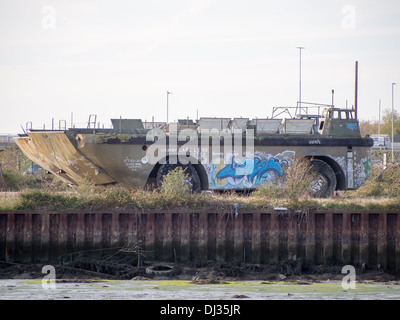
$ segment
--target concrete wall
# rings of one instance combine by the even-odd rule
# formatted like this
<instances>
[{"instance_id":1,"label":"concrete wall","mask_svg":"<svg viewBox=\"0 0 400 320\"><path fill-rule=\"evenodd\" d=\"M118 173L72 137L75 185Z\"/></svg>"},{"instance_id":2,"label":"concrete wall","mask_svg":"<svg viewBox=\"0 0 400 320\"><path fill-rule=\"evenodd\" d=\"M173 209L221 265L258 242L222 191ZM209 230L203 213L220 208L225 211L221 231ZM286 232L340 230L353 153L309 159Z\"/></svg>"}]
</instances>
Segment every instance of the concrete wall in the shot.
<instances>
[{"instance_id":1,"label":"concrete wall","mask_svg":"<svg viewBox=\"0 0 400 320\"><path fill-rule=\"evenodd\" d=\"M61 212L0 212L0 260L12 262L47 262L56 261L61 255L78 251L100 248L121 247L127 244L142 241L145 250L152 253L145 260L168 261L206 260L223 261L241 261L251 263L267 263L302 258L316 264L330 263L359 265L365 263L370 266L380 265L385 269L397 272L400 268L400 229L399 212L330 210L301 213L282 211L240 211L236 217L234 212L196 212L179 210L181 211L153 211L148 213L99 211Z\"/></svg>"}]
</instances>

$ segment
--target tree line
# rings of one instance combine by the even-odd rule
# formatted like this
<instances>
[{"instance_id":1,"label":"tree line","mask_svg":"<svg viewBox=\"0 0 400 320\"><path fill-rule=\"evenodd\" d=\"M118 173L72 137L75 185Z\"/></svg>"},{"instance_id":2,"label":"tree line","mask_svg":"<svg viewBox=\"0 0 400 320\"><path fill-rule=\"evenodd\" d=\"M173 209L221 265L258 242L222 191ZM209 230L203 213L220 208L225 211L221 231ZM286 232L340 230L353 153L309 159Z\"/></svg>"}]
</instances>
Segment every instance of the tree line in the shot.
<instances>
[{"instance_id":1,"label":"tree line","mask_svg":"<svg viewBox=\"0 0 400 320\"><path fill-rule=\"evenodd\" d=\"M385 109L381 117L381 120L360 120L360 130L362 136L376 134L380 133L381 134L385 134L391 137L392 131L391 132L392 124L392 109ZM393 131L395 139L400 136L400 114L395 110L393 113Z\"/></svg>"}]
</instances>

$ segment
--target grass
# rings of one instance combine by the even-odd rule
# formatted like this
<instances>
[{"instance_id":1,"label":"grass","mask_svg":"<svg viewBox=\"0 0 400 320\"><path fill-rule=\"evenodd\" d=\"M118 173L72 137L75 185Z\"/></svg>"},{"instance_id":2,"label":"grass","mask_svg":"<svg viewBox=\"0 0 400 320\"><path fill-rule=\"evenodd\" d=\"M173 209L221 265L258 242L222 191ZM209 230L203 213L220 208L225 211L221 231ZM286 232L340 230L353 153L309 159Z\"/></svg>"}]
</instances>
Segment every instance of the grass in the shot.
<instances>
[{"instance_id":1,"label":"grass","mask_svg":"<svg viewBox=\"0 0 400 320\"><path fill-rule=\"evenodd\" d=\"M9 197L5 196L0 198L0 210L24 210L51 211L88 209L92 210L101 209L137 209L143 211L155 209L179 209L196 210L211 209L215 211L224 211L228 210L233 212L236 204L240 210L244 209L252 210L279 207L285 207L289 209L300 209L304 208L325 209L381 210L393 210L400 209L400 199L387 197L350 197L345 194L339 197L323 199L303 198L294 203L287 199L267 198L261 199L257 196L225 193L213 193L189 194L178 201L166 197L159 191L151 192L139 190L129 190L113 188L87 197L76 193L56 193L39 190L29 190L23 191L16 197Z\"/></svg>"},{"instance_id":2,"label":"grass","mask_svg":"<svg viewBox=\"0 0 400 320\"><path fill-rule=\"evenodd\" d=\"M95 186L88 183L67 191L63 187L56 191L50 188L26 188L17 194L0 193L0 210L28 210L45 211L91 209L132 209L144 211L154 209L177 209L194 210L234 211L235 204L240 209L261 209L279 207L285 207L289 209L302 209L306 208L325 209L380 210L393 210L400 209L400 165L391 165L383 174L379 168L375 168L371 176L359 190L342 192L332 198L319 199L308 196L306 192L308 181L303 170L304 163L298 162L297 167L293 166L294 172L287 172L291 177L289 184L281 182L280 189L273 185L267 185L251 193L246 194L234 192L205 192L198 194L189 193L186 185L181 182L185 180L185 173L178 168L166 176L161 188L152 192L139 189L128 189L114 186L108 187Z\"/></svg>"}]
</instances>

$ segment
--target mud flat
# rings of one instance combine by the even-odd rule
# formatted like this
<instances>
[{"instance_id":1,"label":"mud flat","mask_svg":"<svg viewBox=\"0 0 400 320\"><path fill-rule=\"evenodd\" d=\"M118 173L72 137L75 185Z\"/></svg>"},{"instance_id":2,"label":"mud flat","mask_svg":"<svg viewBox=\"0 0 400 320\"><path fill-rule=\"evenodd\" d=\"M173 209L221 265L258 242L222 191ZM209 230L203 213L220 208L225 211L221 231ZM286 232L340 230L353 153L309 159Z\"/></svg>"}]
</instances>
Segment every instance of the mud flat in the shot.
<instances>
[{"instance_id":1,"label":"mud flat","mask_svg":"<svg viewBox=\"0 0 400 320\"><path fill-rule=\"evenodd\" d=\"M266 283L288 283L304 285L329 281L341 281L347 273L342 273L342 266L336 265L310 265L300 261L289 261L273 264L260 265L236 263L218 263L212 262L204 263L174 264L161 262L138 267L127 260L113 259L100 260L96 259L87 259L61 265L54 264L56 280L60 282L88 282L104 280L170 280L189 281L193 284L222 284L232 281L262 281ZM43 279L47 272L42 272L43 264L21 264L0 262L0 279ZM400 280L396 275L385 272L381 269L372 269L356 268L355 276L358 283L385 283L400 284Z\"/></svg>"},{"instance_id":2,"label":"mud flat","mask_svg":"<svg viewBox=\"0 0 400 320\"><path fill-rule=\"evenodd\" d=\"M391 283L359 283L355 289L343 290L339 281L324 282L302 285L285 282L275 283L268 283L257 281L240 281L223 284L209 284L199 285L193 284L188 281L143 280L135 281L126 280L122 281L82 282L66 282L56 283L56 290L44 290L39 282L35 280L28 280L14 279L12 280L0 280L0 300L136 300L140 300L136 303L129 303L129 307L135 306L137 310L145 310L159 315L162 306L172 305L177 306L193 304L192 301L184 302L183 300L204 300L194 305L199 306L208 304L222 303L211 301L229 300L229 304L240 305L241 314L247 315L262 311L270 300L400 300L400 285ZM307 305L297 305L297 311L303 306L306 310ZM143 300L153 300L144 304ZM259 300L261 304L256 304L254 300ZM111 305L105 302L106 309ZM154 300L163 300L156 304ZM286 313L291 313L289 309ZM356 310L359 315L360 310Z\"/></svg>"}]
</instances>

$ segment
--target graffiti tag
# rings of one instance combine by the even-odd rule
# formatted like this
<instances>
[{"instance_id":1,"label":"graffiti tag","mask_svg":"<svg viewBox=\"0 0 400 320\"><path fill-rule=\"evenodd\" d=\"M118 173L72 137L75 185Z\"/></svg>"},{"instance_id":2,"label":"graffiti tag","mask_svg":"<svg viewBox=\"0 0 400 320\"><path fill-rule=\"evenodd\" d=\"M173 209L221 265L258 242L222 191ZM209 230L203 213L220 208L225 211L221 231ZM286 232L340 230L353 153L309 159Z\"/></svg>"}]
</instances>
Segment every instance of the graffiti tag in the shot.
<instances>
[{"instance_id":1,"label":"graffiti tag","mask_svg":"<svg viewBox=\"0 0 400 320\"><path fill-rule=\"evenodd\" d=\"M315 140L310 140L309 142L310 146L312 143L312 145L316 144L320 145L321 143L322 142L318 139L313 139Z\"/></svg>"},{"instance_id":2,"label":"graffiti tag","mask_svg":"<svg viewBox=\"0 0 400 320\"><path fill-rule=\"evenodd\" d=\"M227 163L222 159L220 158L214 160L212 166L212 174L214 187L225 187L226 185L248 187L253 187L267 181L268 176L271 174L283 178L284 174L282 163L279 159L272 157L268 159L262 159L258 157L247 158L242 161L236 161L234 158L231 162Z\"/></svg>"}]
</instances>

